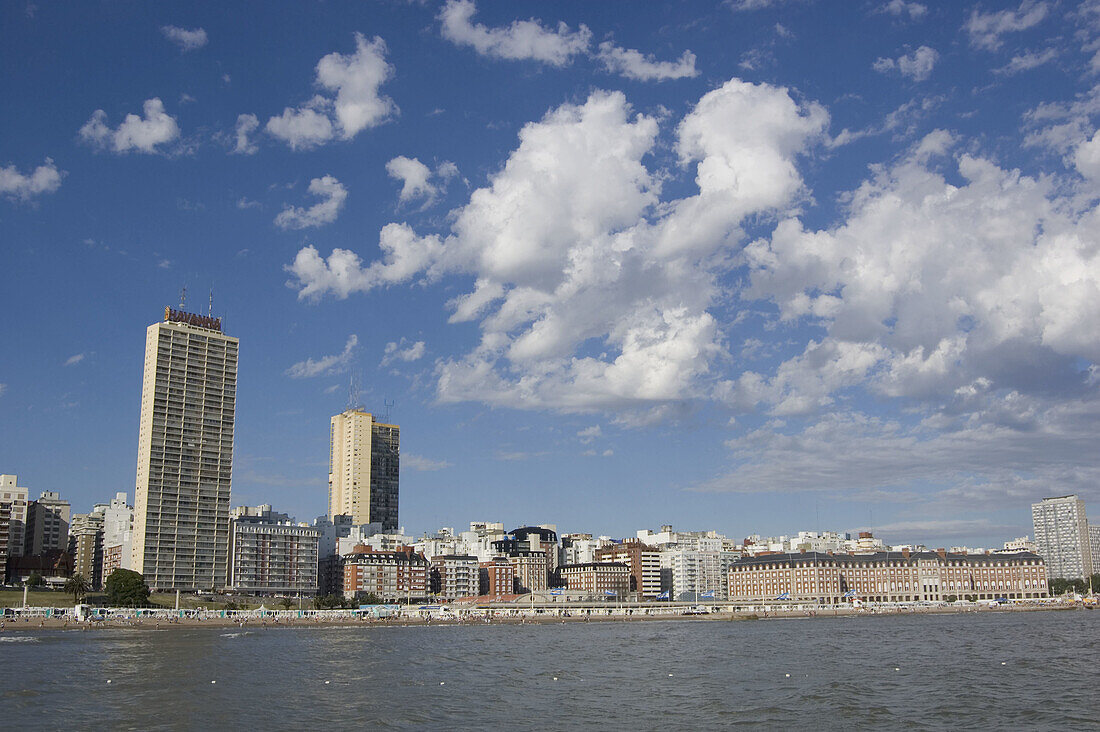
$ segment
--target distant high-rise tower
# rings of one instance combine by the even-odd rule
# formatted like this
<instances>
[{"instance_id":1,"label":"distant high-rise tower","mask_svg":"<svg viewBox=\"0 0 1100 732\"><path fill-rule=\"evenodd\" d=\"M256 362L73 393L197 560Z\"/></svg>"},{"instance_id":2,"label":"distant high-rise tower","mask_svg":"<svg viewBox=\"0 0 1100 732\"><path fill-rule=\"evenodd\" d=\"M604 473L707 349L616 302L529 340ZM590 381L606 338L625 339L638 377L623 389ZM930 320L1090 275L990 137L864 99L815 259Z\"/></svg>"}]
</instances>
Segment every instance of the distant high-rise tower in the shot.
<instances>
[{"instance_id":1,"label":"distant high-rise tower","mask_svg":"<svg viewBox=\"0 0 1100 732\"><path fill-rule=\"evenodd\" d=\"M222 334L220 318L192 314L166 307L164 320L147 328L136 481L131 569L143 574L150 588L196 590L225 587L228 581L229 516L238 349L238 339Z\"/></svg>"},{"instance_id":2,"label":"distant high-rise tower","mask_svg":"<svg viewBox=\"0 0 1100 732\"><path fill-rule=\"evenodd\" d=\"M329 517L342 514L352 516L355 524L380 523L384 531L395 531L398 527L399 467L399 443L400 427L376 422L371 414L354 407L331 418L330 434Z\"/></svg>"},{"instance_id":3,"label":"distant high-rise tower","mask_svg":"<svg viewBox=\"0 0 1100 732\"><path fill-rule=\"evenodd\" d=\"M1092 568L1092 562L1084 502L1075 495L1048 498L1032 505L1036 552L1045 560L1048 577L1071 579L1087 577Z\"/></svg>"}]
</instances>

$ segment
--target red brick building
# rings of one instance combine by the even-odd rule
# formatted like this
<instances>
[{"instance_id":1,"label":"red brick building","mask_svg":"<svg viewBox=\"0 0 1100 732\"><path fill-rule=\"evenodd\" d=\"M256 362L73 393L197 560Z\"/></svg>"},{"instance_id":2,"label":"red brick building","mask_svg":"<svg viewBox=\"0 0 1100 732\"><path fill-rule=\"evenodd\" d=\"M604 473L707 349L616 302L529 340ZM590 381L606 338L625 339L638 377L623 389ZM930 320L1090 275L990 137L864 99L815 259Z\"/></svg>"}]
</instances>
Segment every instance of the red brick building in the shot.
<instances>
[{"instance_id":1,"label":"red brick building","mask_svg":"<svg viewBox=\"0 0 1100 732\"><path fill-rule=\"evenodd\" d=\"M595 596L610 596L609 592L617 597L623 598L630 593L631 579L631 570L625 563L614 562L588 563L559 566L559 577L563 587L567 590L585 592Z\"/></svg>"},{"instance_id":2,"label":"red brick building","mask_svg":"<svg viewBox=\"0 0 1100 732\"><path fill-rule=\"evenodd\" d=\"M515 579L515 570L511 562L505 558L498 558L491 561L479 563L480 585L480 595L499 596L510 595L514 593Z\"/></svg>"},{"instance_id":3,"label":"red brick building","mask_svg":"<svg viewBox=\"0 0 1100 732\"><path fill-rule=\"evenodd\" d=\"M343 589L345 597L352 598L363 595L374 594L384 601L396 601L408 598L426 598L428 594L428 561L420 554L415 552L409 547L401 547L395 551L377 551L360 544L349 554L343 557Z\"/></svg>"}]
</instances>

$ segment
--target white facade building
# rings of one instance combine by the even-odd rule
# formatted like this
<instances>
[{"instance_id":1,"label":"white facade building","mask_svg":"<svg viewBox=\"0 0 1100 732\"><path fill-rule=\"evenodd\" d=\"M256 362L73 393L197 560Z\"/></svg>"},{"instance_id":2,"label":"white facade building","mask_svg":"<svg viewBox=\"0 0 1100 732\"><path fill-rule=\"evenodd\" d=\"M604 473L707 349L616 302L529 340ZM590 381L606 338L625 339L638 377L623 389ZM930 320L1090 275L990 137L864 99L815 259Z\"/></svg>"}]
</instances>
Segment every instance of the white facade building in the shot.
<instances>
[{"instance_id":1,"label":"white facade building","mask_svg":"<svg viewBox=\"0 0 1100 732\"><path fill-rule=\"evenodd\" d=\"M151 588L192 590L222 589L229 579L230 507L238 349L238 339L223 334L220 319L165 309L165 320L148 326L147 332L139 431L131 568L143 575Z\"/></svg>"},{"instance_id":2,"label":"white facade building","mask_svg":"<svg viewBox=\"0 0 1100 732\"><path fill-rule=\"evenodd\" d=\"M1093 572L1092 556L1084 502L1075 495L1048 498L1032 505L1032 512L1036 551L1045 560L1048 575L1051 579L1060 578L1070 579L1083 578Z\"/></svg>"}]
</instances>

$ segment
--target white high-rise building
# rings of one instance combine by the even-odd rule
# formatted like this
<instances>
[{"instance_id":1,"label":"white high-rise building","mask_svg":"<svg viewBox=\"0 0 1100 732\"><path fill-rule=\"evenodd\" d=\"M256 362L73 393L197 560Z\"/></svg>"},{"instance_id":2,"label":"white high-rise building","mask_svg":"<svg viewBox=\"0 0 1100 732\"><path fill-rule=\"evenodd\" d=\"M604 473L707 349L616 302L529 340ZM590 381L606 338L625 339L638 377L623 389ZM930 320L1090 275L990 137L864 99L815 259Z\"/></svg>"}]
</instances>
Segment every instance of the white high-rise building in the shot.
<instances>
[{"instance_id":1,"label":"white high-rise building","mask_svg":"<svg viewBox=\"0 0 1100 732\"><path fill-rule=\"evenodd\" d=\"M1075 495L1048 498L1032 505L1036 552L1045 560L1048 577L1071 579L1084 578L1091 572L1093 564L1084 502Z\"/></svg>"},{"instance_id":2,"label":"white high-rise building","mask_svg":"<svg viewBox=\"0 0 1100 732\"><path fill-rule=\"evenodd\" d=\"M101 573L104 580L116 569L131 569L132 557L132 530L134 519L134 508L127 503L127 492L118 492L108 505L104 515L103 540L103 567Z\"/></svg>"},{"instance_id":3,"label":"white high-rise building","mask_svg":"<svg viewBox=\"0 0 1100 732\"><path fill-rule=\"evenodd\" d=\"M18 475L0 474L0 504L6 504L5 513L8 517L6 550L3 556L23 556L27 516L28 498L27 488L18 486Z\"/></svg>"},{"instance_id":4,"label":"white high-rise building","mask_svg":"<svg viewBox=\"0 0 1100 732\"><path fill-rule=\"evenodd\" d=\"M1090 550L1092 561L1092 565L1091 574L1100 574L1100 524L1095 524L1089 523L1088 527Z\"/></svg>"},{"instance_id":5,"label":"white high-rise building","mask_svg":"<svg viewBox=\"0 0 1100 732\"><path fill-rule=\"evenodd\" d=\"M330 435L329 519L339 515L350 515L354 525L379 523L385 533L398 530L399 466L399 446L400 430L398 426L375 421L372 415L357 407L331 417Z\"/></svg>"},{"instance_id":6,"label":"white high-rise building","mask_svg":"<svg viewBox=\"0 0 1100 732\"><path fill-rule=\"evenodd\" d=\"M230 538L230 501L238 348L238 339L222 334L220 319L166 308L164 320L148 327L147 332L138 451L131 568L144 575L150 587L162 589L202 590L225 587L228 580L228 550Z\"/></svg>"}]
</instances>

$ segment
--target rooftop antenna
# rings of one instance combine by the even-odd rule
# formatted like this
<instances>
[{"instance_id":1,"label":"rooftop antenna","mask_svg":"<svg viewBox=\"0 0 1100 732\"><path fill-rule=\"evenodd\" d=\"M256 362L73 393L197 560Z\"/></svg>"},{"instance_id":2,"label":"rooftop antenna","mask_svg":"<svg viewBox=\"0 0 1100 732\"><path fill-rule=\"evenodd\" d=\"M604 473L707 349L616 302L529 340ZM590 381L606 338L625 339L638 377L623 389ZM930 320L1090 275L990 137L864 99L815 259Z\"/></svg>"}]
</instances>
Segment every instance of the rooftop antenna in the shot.
<instances>
[{"instance_id":1,"label":"rooftop antenna","mask_svg":"<svg viewBox=\"0 0 1100 732\"><path fill-rule=\"evenodd\" d=\"M185 285L181 288L180 293L179 310L184 310L185 306L187 286Z\"/></svg>"},{"instance_id":2,"label":"rooftop antenna","mask_svg":"<svg viewBox=\"0 0 1100 732\"><path fill-rule=\"evenodd\" d=\"M395 402L392 400L383 399L384 412L383 413L383 422L389 423L391 419L391 415L392 409L395 405Z\"/></svg>"},{"instance_id":3,"label":"rooftop antenna","mask_svg":"<svg viewBox=\"0 0 1100 732\"><path fill-rule=\"evenodd\" d=\"M349 410L360 408L360 386L358 374L352 373L349 378L348 402L347 406Z\"/></svg>"},{"instance_id":4,"label":"rooftop antenna","mask_svg":"<svg viewBox=\"0 0 1100 732\"><path fill-rule=\"evenodd\" d=\"M213 290L213 284L211 286L209 294L208 313L208 317L212 317Z\"/></svg>"}]
</instances>

